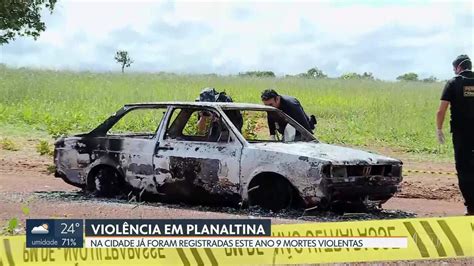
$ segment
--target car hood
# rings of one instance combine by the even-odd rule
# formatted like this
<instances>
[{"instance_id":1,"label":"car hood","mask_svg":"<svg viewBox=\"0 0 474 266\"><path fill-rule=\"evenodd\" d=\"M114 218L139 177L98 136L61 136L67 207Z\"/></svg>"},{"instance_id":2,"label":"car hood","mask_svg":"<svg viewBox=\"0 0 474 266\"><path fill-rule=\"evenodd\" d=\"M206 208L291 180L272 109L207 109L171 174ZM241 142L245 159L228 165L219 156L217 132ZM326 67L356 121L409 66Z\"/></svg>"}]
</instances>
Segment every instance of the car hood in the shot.
<instances>
[{"instance_id":1,"label":"car hood","mask_svg":"<svg viewBox=\"0 0 474 266\"><path fill-rule=\"evenodd\" d=\"M297 156L301 159L310 158L330 162L335 165L350 164L394 164L398 163L401 164L401 161L396 159L361 150L323 143L311 142L278 143L274 142L269 143L253 143L252 146L258 149L290 155Z\"/></svg>"}]
</instances>

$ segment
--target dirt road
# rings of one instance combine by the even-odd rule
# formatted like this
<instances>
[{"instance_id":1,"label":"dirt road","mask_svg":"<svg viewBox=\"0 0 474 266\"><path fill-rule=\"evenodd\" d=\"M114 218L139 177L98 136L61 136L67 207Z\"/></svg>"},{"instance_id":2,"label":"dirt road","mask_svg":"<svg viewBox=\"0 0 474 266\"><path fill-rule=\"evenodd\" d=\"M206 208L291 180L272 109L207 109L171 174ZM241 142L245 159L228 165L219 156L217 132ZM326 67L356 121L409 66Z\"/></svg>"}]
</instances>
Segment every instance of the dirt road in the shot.
<instances>
[{"instance_id":1,"label":"dirt road","mask_svg":"<svg viewBox=\"0 0 474 266\"><path fill-rule=\"evenodd\" d=\"M245 209L239 210L228 208L211 208L195 206L187 206L152 203L145 204L141 203L113 200L97 199L83 195L78 189L67 184L47 172L47 168L51 163L51 158L47 156L39 156L32 147L27 146L20 151L10 151L0 150L0 220L2 224L13 217L18 217L23 224L25 218L46 217L104 218L188 218L192 217L209 218L246 218L250 216L270 216L274 223L281 223L346 219L342 217L325 216L321 217L300 217L302 213L294 213L278 215ZM449 216L462 215L464 211L462 199L458 190L456 176L419 173L409 174L404 177L402 191L383 206L386 211L372 215L356 215L354 219L381 218L393 218L411 216L423 217L436 216ZM406 169L454 172L453 165L448 163L434 163L410 161L404 161ZM30 213L26 215L22 213L21 206L28 206Z\"/></svg>"},{"instance_id":2,"label":"dirt road","mask_svg":"<svg viewBox=\"0 0 474 266\"><path fill-rule=\"evenodd\" d=\"M50 156L39 156L34 150L33 140L31 144L26 146L20 151L0 151L0 230L10 218L16 217L20 219L20 225L24 225L27 218L151 218L159 219L175 218L246 218L267 217L272 219L272 223L297 223L315 221L337 221L369 219L385 219L411 217L455 216L463 214L464 208L457 184L457 178L453 175L441 175L418 173L405 175L402 190L398 195L387 202L381 212L366 214L352 214L348 215L322 214L303 217L301 212L294 212L279 214L267 213L253 209L213 208L198 206L188 206L153 203L145 203L129 202L125 200L111 200L94 198L83 194L80 190L65 183L48 172L47 167L52 164ZM453 165L448 163L433 163L404 160L406 169L451 172L455 171ZM441 261L416 261L417 264L430 265L435 262L445 264L472 265L472 259L449 259ZM21 209L26 206L30 213L26 216ZM375 263L358 263L355 265L372 265ZM415 262L404 261L411 264ZM24 234L21 230L17 233Z\"/></svg>"}]
</instances>

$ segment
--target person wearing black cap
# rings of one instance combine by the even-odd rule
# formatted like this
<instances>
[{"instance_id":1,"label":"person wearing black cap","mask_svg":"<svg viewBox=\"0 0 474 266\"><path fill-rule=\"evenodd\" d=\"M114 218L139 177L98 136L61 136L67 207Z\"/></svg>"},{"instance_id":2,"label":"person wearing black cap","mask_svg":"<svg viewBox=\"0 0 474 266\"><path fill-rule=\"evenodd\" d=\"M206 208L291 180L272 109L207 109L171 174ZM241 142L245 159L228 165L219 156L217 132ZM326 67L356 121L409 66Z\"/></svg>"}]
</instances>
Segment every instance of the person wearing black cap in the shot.
<instances>
[{"instance_id":1,"label":"person wearing black cap","mask_svg":"<svg viewBox=\"0 0 474 266\"><path fill-rule=\"evenodd\" d=\"M447 82L443 91L436 121L438 142L444 145L445 139L442 129L445 116L448 106L450 106L451 115L451 119L450 123L454 149L456 169L458 175L459 187L464 199L467 210L466 215L474 215L474 74L472 71L472 63L470 59L467 55L459 55L453 62L453 70L456 76Z\"/></svg>"},{"instance_id":2,"label":"person wearing black cap","mask_svg":"<svg viewBox=\"0 0 474 266\"><path fill-rule=\"evenodd\" d=\"M311 119L308 117L300 103L296 98L290 96L284 95L279 95L275 90L271 89L267 89L262 92L261 97L262 102L266 105L274 107L281 110L293 119L310 132L313 133L314 125L316 124L315 117L311 115ZM269 115L267 118L270 134L270 138L274 141L276 138L276 125L278 125L280 134L283 134L284 127L287 126L281 121L277 121L278 119Z\"/></svg>"}]
</instances>

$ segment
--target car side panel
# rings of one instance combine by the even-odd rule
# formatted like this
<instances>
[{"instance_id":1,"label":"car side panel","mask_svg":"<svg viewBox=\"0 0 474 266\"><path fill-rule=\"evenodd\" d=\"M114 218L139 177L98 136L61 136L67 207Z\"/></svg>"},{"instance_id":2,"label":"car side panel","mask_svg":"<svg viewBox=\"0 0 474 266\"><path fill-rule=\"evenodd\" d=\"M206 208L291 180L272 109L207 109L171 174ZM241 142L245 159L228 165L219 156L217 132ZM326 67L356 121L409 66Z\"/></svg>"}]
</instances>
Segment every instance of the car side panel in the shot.
<instances>
[{"instance_id":1,"label":"car side panel","mask_svg":"<svg viewBox=\"0 0 474 266\"><path fill-rule=\"evenodd\" d=\"M242 190L242 196L246 201L248 198L248 187L252 179L260 173L276 173L286 178L298 191L303 201L309 205L315 205L324 196L319 186L321 182L321 172L322 162L314 161L306 157L289 156L284 154L253 148L251 144L244 148L242 154L242 165L241 176L243 192Z\"/></svg>"}]
</instances>

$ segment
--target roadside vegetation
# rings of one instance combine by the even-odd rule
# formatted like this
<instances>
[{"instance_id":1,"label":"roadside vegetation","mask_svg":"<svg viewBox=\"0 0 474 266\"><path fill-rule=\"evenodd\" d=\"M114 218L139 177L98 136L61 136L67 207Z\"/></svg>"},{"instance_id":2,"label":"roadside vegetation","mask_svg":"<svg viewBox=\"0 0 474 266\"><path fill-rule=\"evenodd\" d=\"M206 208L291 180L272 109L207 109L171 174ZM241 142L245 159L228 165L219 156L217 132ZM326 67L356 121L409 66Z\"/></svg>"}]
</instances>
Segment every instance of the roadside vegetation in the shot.
<instances>
[{"instance_id":1,"label":"roadside vegetation","mask_svg":"<svg viewBox=\"0 0 474 266\"><path fill-rule=\"evenodd\" d=\"M0 128L17 129L23 135L29 135L24 131L30 131L31 135L43 132L54 138L67 134L89 131L126 103L161 101L194 101L202 87L212 86L224 90L237 102L260 103L260 92L266 88L273 87L280 93L295 96L301 101L307 113L316 115L318 119L316 136L324 142L356 146L387 147L403 152L422 154L431 154L447 158L451 157L452 149L448 147L440 148L436 141L434 118L443 84L438 82L411 82L407 81L387 82L370 79L332 79L326 78L314 79L297 76L288 76L284 78L272 77L197 75L180 75L161 73L152 74L148 73L101 73L54 71L23 69L11 69L0 65ZM38 147L38 153L50 153L47 143L41 143ZM245 126L250 128L255 126L249 121ZM449 125L445 125L447 137ZM7 136L11 139L15 137L11 133Z\"/></svg>"},{"instance_id":2,"label":"roadside vegetation","mask_svg":"<svg viewBox=\"0 0 474 266\"><path fill-rule=\"evenodd\" d=\"M54 151L53 150L52 146L50 145L48 141L44 140L40 140L36 146L36 151L41 155L47 155L52 156Z\"/></svg>"},{"instance_id":3,"label":"roadside vegetation","mask_svg":"<svg viewBox=\"0 0 474 266\"><path fill-rule=\"evenodd\" d=\"M7 138L1 138L0 141L0 148L4 150L14 151L18 151L20 149L17 146L11 139Z\"/></svg>"}]
</instances>

